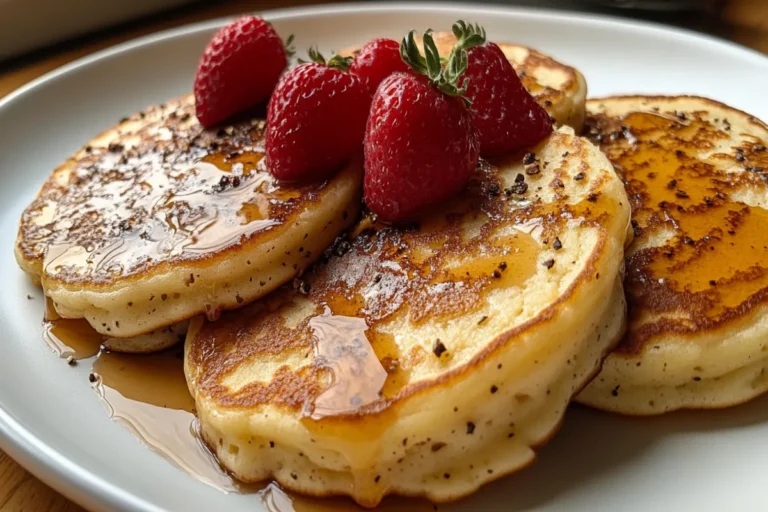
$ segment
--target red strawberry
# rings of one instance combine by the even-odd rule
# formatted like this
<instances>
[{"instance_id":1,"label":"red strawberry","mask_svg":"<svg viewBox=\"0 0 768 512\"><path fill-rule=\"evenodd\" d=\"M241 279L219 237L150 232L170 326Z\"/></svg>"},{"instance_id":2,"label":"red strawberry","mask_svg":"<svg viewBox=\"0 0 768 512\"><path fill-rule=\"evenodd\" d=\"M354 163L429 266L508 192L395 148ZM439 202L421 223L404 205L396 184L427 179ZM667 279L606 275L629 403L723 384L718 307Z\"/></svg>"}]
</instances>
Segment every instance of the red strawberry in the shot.
<instances>
[{"instance_id":1,"label":"red strawberry","mask_svg":"<svg viewBox=\"0 0 768 512\"><path fill-rule=\"evenodd\" d=\"M276 178L287 181L318 180L329 176L362 149L362 144L371 96L362 80L346 71L350 60L335 55L326 65L322 55L311 49L310 55L315 62L301 64L288 72L283 76L275 89L268 106L266 140L266 157L267 167Z\"/></svg>"},{"instance_id":2,"label":"red strawberry","mask_svg":"<svg viewBox=\"0 0 768 512\"><path fill-rule=\"evenodd\" d=\"M349 71L364 80L372 95L376 90L379 84L387 77L393 73L400 71L409 71L409 66L401 59L399 43L395 40L382 38L372 40L363 46L352 62Z\"/></svg>"},{"instance_id":3,"label":"red strawberry","mask_svg":"<svg viewBox=\"0 0 768 512\"><path fill-rule=\"evenodd\" d=\"M268 99L286 66L288 57L285 45L270 24L258 17L251 16L240 18L221 28L206 46L197 70L194 86L197 118L205 128L214 125L243 110L263 102ZM288 45L293 38L289 37Z\"/></svg>"},{"instance_id":4,"label":"red strawberry","mask_svg":"<svg viewBox=\"0 0 768 512\"><path fill-rule=\"evenodd\" d=\"M495 156L516 151L534 145L544 139L552 130L552 122L547 112L541 107L524 87L519 77L499 47L491 42L485 42L485 32L481 27L468 25L459 20L452 29L458 40L457 45L467 48L468 66L460 85L466 88L466 97L470 99L483 156Z\"/></svg>"},{"instance_id":5,"label":"red strawberry","mask_svg":"<svg viewBox=\"0 0 768 512\"><path fill-rule=\"evenodd\" d=\"M402 43L410 64L418 73L430 75L429 79L409 73L398 72L388 77L379 86L372 102L364 141L365 164L365 202L384 221L398 221L408 219L428 206L453 195L466 185L477 165L479 153L479 144L470 113L455 86L458 77L449 71L454 68L449 61L446 71L441 70L439 55L428 31L424 38L426 59L420 55L412 34Z\"/></svg>"}]
</instances>

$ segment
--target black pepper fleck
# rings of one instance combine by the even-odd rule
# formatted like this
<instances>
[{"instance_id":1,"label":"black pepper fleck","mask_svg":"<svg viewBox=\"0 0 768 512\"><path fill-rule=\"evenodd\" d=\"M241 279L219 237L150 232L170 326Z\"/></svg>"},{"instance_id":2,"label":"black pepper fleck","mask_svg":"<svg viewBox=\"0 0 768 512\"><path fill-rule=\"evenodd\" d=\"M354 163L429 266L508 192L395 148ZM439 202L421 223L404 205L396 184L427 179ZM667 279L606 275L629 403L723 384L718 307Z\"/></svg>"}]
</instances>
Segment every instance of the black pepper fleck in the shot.
<instances>
[{"instance_id":1,"label":"black pepper fleck","mask_svg":"<svg viewBox=\"0 0 768 512\"><path fill-rule=\"evenodd\" d=\"M529 165L526 165L524 169L526 174L529 175L536 175L540 174L541 170L541 166L537 163L533 163Z\"/></svg>"},{"instance_id":2,"label":"black pepper fleck","mask_svg":"<svg viewBox=\"0 0 768 512\"><path fill-rule=\"evenodd\" d=\"M434 344L433 351L436 357L440 358L444 352L448 351L447 350L446 346L438 339L437 339Z\"/></svg>"},{"instance_id":3,"label":"black pepper fleck","mask_svg":"<svg viewBox=\"0 0 768 512\"><path fill-rule=\"evenodd\" d=\"M433 452L436 452L445 447L446 445L446 443L442 442L436 442L438 443L434 443L431 447L431 451Z\"/></svg>"}]
</instances>

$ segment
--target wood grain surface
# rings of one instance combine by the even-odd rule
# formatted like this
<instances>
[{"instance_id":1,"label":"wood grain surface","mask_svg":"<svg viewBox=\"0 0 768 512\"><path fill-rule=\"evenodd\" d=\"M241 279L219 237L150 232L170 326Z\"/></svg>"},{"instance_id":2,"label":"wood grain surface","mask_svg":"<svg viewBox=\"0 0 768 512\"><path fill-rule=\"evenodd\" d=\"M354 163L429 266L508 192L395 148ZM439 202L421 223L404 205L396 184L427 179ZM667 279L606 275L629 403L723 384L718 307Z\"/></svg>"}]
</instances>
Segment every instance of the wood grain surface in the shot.
<instances>
[{"instance_id":1,"label":"wood grain surface","mask_svg":"<svg viewBox=\"0 0 768 512\"><path fill-rule=\"evenodd\" d=\"M274 0L231 0L233 1L198 3L182 9L158 15L28 55L0 64L0 98L35 78L66 63L96 51L136 37L187 23L245 12L270 9L292 5L306 5L322 3L316 0L296 0L289 2ZM66 499L24 470L0 450L0 512L36 512L40 511L63 512L82 512L82 508ZM768 54L768 2L764 0L729 0L725 3L719 20L694 23L693 28L731 40ZM686 21L677 19L671 22L691 27Z\"/></svg>"}]
</instances>

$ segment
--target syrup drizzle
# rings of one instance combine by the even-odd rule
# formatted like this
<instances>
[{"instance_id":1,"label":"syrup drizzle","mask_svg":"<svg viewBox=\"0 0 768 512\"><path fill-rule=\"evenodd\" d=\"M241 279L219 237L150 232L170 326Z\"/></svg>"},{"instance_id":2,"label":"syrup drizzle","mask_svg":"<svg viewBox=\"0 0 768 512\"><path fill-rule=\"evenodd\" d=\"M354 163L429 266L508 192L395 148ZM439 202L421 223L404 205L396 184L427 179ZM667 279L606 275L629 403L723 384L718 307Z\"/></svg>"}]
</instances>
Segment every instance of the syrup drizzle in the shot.
<instances>
[{"instance_id":1,"label":"syrup drizzle","mask_svg":"<svg viewBox=\"0 0 768 512\"><path fill-rule=\"evenodd\" d=\"M148 448L194 478L225 493L253 494L267 512L359 512L365 510L345 498L312 499L293 494L283 489L275 482L248 484L237 481L226 472L202 439L193 399L188 390L183 369L183 347L178 346L156 354L140 355L115 353L101 347L104 337L96 332L86 321L62 319L56 313L52 303L47 301L43 337L49 347L54 341L48 338L55 337L54 350L63 359L73 354L76 359L91 360L94 379L92 386L111 418L131 432ZM378 394L387 375L375 357L364 333L366 327L347 317L329 316L315 324L325 334L323 339L333 339L334 329L354 328L360 334L351 352L346 345L335 344L336 350L319 349L327 357L351 357L364 356L364 361L376 359L378 368L372 370L381 382L368 388ZM323 409L329 414L337 414L341 405L358 386L342 374L334 374L334 383L326 392ZM427 512L433 508L425 501L389 497L376 510ZM359 395L370 398L373 392L360 390ZM364 374L368 375L366 367L361 367ZM363 382L357 376L355 382Z\"/></svg>"},{"instance_id":2,"label":"syrup drizzle","mask_svg":"<svg viewBox=\"0 0 768 512\"><path fill-rule=\"evenodd\" d=\"M93 362L94 388L111 418L125 427L135 435L148 447L179 468L207 484L226 492L240 491L239 487L227 473L222 470L198 434L198 423L194 413L194 401L187 389L183 371L183 352L176 347L166 351L149 355L133 355L102 351Z\"/></svg>"},{"instance_id":3,"label":"syrup drizzle","mask_svg":"<svg viewBox=\"0 0 768 512\"><path fill-rule=\"evenodd\" d=\"M43 338L47 345L61 358L75 360L88 359L98 354L105 337L98 333L84 320L65 319L60 317L56 311L50 299L46 297L43 330Z\"/></svg>"},{"instance_id":4,"label":"syrup drizzle","mask_svg":"<svg viewBox=\"0 0 768 512\"><path fill-rule=\"evenodd\" d=\"M316 420L325 417L357 411L362 407L379 399L388 375L375 353L365 334L368 327L364 319L337 315L331 315L330 309L326 306L324 314L310 319L309 326L313 333L313 342L316 354L315 363L330 371L331 383L328 388L315 398L308 416Z\"/></svg>"},{"instance_id":5,"label":"syrup drizzle","mask_svg":"<svg viewBox=\"0 0 768 512\"><path fill-rule=\"evenodd\" d=\"M161 106L154 107L126 121L79 152L47 181L38 197L23 213L21 228L23 242L21 247L26 257L43 258L44 271L49 276L65 280L109 281L141 272L171 259L193 259L225 249L247 237L257 236L287 222L300 211L302 202L324 186L283 187L269 174L263 161L264 121L245 121L217 130L204 130L194 117L194 99L188 96Z\"/></svg>"},{"instance_id":6,"label":"syrup drizzle","mask_svg":"<svg viewBox=\"0 0 768 512\"><path fill-rule=\"evenodd\" d=\"M745 314L768 288L768 247L765 234L768 216L763 197L768 191L768 153L764 148L765 141L747 139L737 144L728 133L730 125L720 128L716 120L706 120L697 113L672 115L634 111L619 121L598 116L592 122L601 147L620 172L632 204L635 238L627 259L627 292L630 303L631 325L629 340L619 347L620 352L638 350L644 340L668 328L680 332L711 328L721 322ZM660 322L644 325L645 319L651 311L664 316Z\"/></svg>"}]
</instances>

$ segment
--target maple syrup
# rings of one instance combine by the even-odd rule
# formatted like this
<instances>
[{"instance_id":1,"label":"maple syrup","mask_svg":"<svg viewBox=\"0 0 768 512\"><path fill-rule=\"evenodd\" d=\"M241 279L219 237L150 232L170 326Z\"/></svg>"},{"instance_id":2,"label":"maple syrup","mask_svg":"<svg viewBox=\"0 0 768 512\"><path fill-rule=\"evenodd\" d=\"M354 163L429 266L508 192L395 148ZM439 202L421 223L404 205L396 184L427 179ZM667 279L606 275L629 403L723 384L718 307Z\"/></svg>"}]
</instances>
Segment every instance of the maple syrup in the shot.
<instances>
[{"instance_id":1,"label":"maple syrup","mask_svg":"<svg viewBox=\"0 0 768 512\"><path fill-rule=\"evenodd\" d=\"M56 311L51 300L46 297L43 327L43 338L46 343L59 357L73 361L90 358L98 354L105 339L102 335L98 333L83 319L65 319L60 317Z\"/></svg>"},{"instance_id":2,"label":"maple syrup","mask_svg":"<svg viewBox=\"0 0 768 512\"><path fill-rule=\"evenodd\" d=\"M768 288L768 210L742 198L768 195L768 179L763 172L768 166L768 152L761 150L766 141L747 141L737 147L727 132L695 114L673 116L646 112L634 112L619 121L598 117L594 121L601 146L622 176L632 206L635 237L627 262L630 311L636 322L647 312L683 312L693 329L707 328L749 309L750 300Z\"/></svg>"},{"instance_id":3,"label":"maple syrup","mask_svg":"<svg viewBox=\"0 0 768 512\"><path fill-rule=\"evenodd\" d=\"M315 362L330 374L330 383L322 393L310 404L311 410L305 412L314 420L329 416L353 412L379 399L387 374L367 338L365 332L368 328L365 320L361 318L331 315L330 310L326 305L325 313L309 319L309 326L313 333L313 343L315 351Z\"/></svg>"},{"instance_id":4,"label":"maple syrup","mask_svg":"<svg viewBox=\"0 0 768 512\"><path fill-rule=\"evenodd\" d=\"M62 357L73 355L78 359L92 359L92 386L111 418L127 429L151 450L196 479L227 493L253 494L268 512L352 512L365 510L344 498L312 499L293 494L274 482L245 484L234 479L220 465L201 437L193 399L188 390L183 369L183 348L178 346L159 353L144 355L115 353L101 348L102 337L86 321L60 319L49 300L46 306L44 337L48 345L53 332L56 337L55 351ZM363 326L346 317L319 317L314 325L318 331L318 356L326 358L334 374L333 384L321 397L319 409L316 404L314 414L333 414L342 412L352 396L361 396L364 402L377 394L384 382L363 389L355 371L373 374L373 382L379 382L387 375L376 358L371 359L372 352L365 336ZM420 500L389 498L377 509L422 512L432 510L431 505ZM357 333L358 342L348 345L339 343L340 338L333 336L341 329L351 329ZM358 357L363 358L355 369L347 369L341 363L351 358L351 364ZM366 365L375 359L378 367L366 371Z\"/></svg>"},{"instance_id":5,"label":"maple syrup","mask_svg":"<svg viewBox=\"0 0 768 512\"><path fill-rule=\"evenodd\" d=\"M194 120L194 102L190 96L146 111L138 118L113 130L110 137L102 137L76 155L47 182L40 195L23 213L19 248L27 259L43 258L43 269L49 277L71 282L80 280L105 281L136 274L169 260L192 259L225 249L247 236L257 235L285 222L289 217L302 210L302 199L315 194L324 184L284 188L269 174L263 161L264 123L257 120L240 122L217 131L205 130Z\"/></svg>"}]
</instances>

